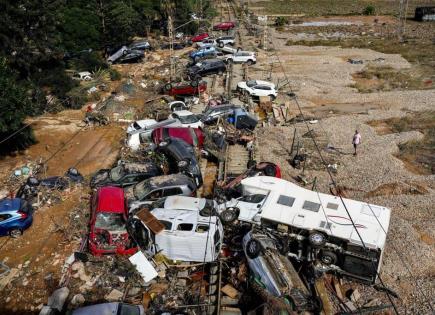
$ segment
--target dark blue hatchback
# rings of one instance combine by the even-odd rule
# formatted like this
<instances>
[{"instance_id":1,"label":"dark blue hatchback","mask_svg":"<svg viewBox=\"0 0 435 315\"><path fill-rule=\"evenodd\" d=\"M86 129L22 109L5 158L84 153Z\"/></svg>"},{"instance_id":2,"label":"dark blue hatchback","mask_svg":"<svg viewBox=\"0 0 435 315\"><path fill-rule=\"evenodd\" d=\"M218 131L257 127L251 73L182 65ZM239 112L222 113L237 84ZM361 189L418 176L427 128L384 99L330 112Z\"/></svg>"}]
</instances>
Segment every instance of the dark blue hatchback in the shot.
<instances>
[{"instance_id":1,"label":"dark blue hatchback","mask_svg":"<svg viewBox=\"0 0 435 315\"><path fill-rule=\"evenodd\" d=\"M31 205L25 200L20 198L6 198L0 200L0 236L10 235L12 237L18 237L22 234L24 230L31 226L33 219L33 209Z\"/></svg>"}]
</instances>

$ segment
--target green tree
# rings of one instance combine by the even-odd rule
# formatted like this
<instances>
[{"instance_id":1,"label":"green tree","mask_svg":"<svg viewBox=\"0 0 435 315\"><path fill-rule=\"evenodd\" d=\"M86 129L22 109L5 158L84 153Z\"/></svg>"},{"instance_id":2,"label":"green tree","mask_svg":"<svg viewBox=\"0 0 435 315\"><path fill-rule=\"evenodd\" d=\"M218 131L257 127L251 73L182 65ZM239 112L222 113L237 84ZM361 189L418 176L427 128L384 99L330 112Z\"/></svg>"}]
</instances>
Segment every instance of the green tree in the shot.
<instances>
[{"instance_id":1,"label":"green tree","mask_svg":"<svg viewBox=\"0 0 435 315\"><path fill-rule=\"evenodd\" d=\"M0 142L9 137L11 138L0 144L0 153L5 154L17 150L24 149L35 142L31 127L24 128L24 120L31 110L31 103L26 93L26 89L16 81L16 76L7 65L6 59L1 57L0 62L0 112L2 113L0 116Z\"/></svg>"},{"instance_id":2,"label":"green tree","mask_svg":"<svg viewBox=\"0 0 435 315\"><path fill-rule=\"evenodd\" d=\"M137 35L140 30L140 17L138 13L131 7L122 1L114 1L111 5L108 12L107 17L107 22L106 27L107 31L106 38L106 42L112 45L126 44L132 36Z\"/></svg>"}]
</instances>

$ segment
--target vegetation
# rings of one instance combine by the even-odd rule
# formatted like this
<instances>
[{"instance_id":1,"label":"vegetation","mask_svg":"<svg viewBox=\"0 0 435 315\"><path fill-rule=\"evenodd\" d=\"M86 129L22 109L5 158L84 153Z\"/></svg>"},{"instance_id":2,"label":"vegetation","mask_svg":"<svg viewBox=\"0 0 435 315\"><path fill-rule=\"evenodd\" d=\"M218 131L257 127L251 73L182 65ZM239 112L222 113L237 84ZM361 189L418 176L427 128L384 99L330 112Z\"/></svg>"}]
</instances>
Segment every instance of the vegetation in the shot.
<instances>
[{"instance_id":1,"label":"vegetation","mask_svg":"<svg viewBox=\"0 0 435 315\"><path fill-rule=\"evenodd\" d=\"M212 13L210 0L94 0L17 0L0 2L0 51L2 88L0 102L2 107L9 106L0 119L0 140L20 129L26 116L39 114L45 111L56 111L63 107L78 108L86 101L86 97L78 83L72 80L64 71L68 68L80 71L95 71L108 68L103 56L110 48L114 49L129 42L135 36L146 36L151 29L166 32L166 22L169 14L174 17L175 25L183 23L191 19L191 14L196 12ZM30 127L27 133L20 133L21 139L16 136L12 139L16 146L8 146L9 149L23 148L31 142ZM192 32L198 28L198 23L191 23L179 31ZM108 73L113 80L120 79L120 74L110 69ZM46 95L55 96L51 99L59 100L57 104L47 104ZM14 111L12 115L7 116L9 111ZM19 99L20 105L15 104ZM200 2L204 7L199 7ZM11 78L6 77L13 74ZM11 86L15 88L5 88Z\"/></svg>"},{"instance_id":2,"label":"vegetation","mask_svg":"<svg viewBox=\"0 0 435 315\"><path fill-rule=\"evenodd\" d=\"M365 7L362 13L364 14L362 15L372 16L370 15L375 15L376 11L374 6L372 5L367 5L369 6Z\"/></svg>"},{"instance_id":3,"label":"vegetation","mask_svg":"<svg viewBox=\"0 0 435 315\"><path fill-rule=\"evenodd\" d=\"M399 152L396 156L405 162L408 167L413 171L420 174L435 174L435 111L426 111L422 112L416 112L401 118L393 118L381 121L372 121L368 124L375 127L389 126L389 133L395 133L406 132L416 130L424 134L423 140L415 140L400 144L399 147Z\"/></svg>"},{"instance_id":4,"label":"vegetation","mask_svg":"<svg viewBox=\"0 0 435 315\"><path fill-rule=\"evenodd\" d=\"M255 2L255 7L263 7L261 14L303 14L307 16L348 15L360 15L367 7L367 0L294 0L290 1L274 0L270 0L268 1L263 1ZM384 0L376 0L376 14L381 15L398 15L399 7L398 1ZM413 14L416 6L433 5L433 0L410 0L408 4L408 12Z\"/></svg>"}]
</instances>

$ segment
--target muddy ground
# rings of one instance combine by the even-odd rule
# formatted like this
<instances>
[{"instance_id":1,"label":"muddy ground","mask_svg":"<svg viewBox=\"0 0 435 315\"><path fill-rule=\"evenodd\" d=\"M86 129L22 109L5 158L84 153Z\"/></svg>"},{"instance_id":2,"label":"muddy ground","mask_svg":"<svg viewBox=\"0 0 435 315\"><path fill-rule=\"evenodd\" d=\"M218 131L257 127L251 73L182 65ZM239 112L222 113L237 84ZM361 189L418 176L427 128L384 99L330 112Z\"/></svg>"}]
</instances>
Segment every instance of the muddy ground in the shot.
<instances>
[{"instance_id":1,"label":"muddy ground","mask_svg":"<svg viewBox=\"0 0 435 315\"><path fill-rule=\"evenodd\" d=\"M404 117L412 112L433 110L435 97L433 87L417 90L394 89L372 93L361 93L354 87L356 75L369 63L387 65L399 71L408 69L413 65L399 54L386 54L367 49L314 46L288 45L288 41L298 32L283 32L270 28L269 51L258 49L260 39L248 36L242 31L244 48L257 50L258 62L248 71L251 78L264 79L271 76L272 82L281 82L287 74L289 83L283 87L277 103L290 102L291 118L298 114L298 108L284 93L293 90L298 95L303 112L308 116L317 118L317 122L309 125L314 131L322 153L328 163L338 165L334 176L348 198L353 198L389 207L392 213L383 265L381 273L386 285L398 293L400 298L395 301L403 314L429 314L427 299L434 300L435 266L435 227L434 216L435 192L434 175L419 172L421 165L398 159L399 145L409 141L421 141L424 137L424 130L411 130L403 132L381 130L371 122ZM19 239L1 238L0 243L0 257L8 266L20 269L20 276L0 292L0 314L35 314L59 282L63 263L79 246L86 229L89 192L87 187L74 187L60 195L61 200L38 210L32 227ZM114 123L108 126L81 130L84 111L68 111L35 119L34 129L38 143L19 155L0 160L0 171L3 181L7 180L13 170L29 161L48 157L60 148L65 146L48 164L47 175L58 175L74 164L86 176L99 169L111 166L116 159L125 134L125 123ZM303 171L291 167L289 150L296 129L297 138L310 158L304 173L308 183L316 180L316 190L329 193L330 181L309 137L302 137L308 130L304 123L275 124L273 120L257 131L257 160L266 160L280 164L285 179L292 180ZM124 75L122 83L135 85L135 91L127 93L118 84L113 89L129 97L122 104L129 113L142 106L142 100L154 96L153 87L158 80L168 75L163 63L168 54L162 53L136 65L116 66ZM355 129L360 131L363 139L357 156L352 155L351 139ZM386 295L360 286L365 301L375 298L387 303ZM242 78L242 67L236 66L234 71L233 86ZM215 93L223 92L222 78L219 79ZM362 60L364 64L350 64L348 58ZM372 19L360 18L359 23L372 23ZM380 20L391 21L395 18L380 16ZM348 21L349 17L334 17L339 21ZM326 150L326 146L335 147L334 151ZM150 77L150 69L158 69ZM353 36L363 36L359 31Z\"/></svg>"}]
</instances>

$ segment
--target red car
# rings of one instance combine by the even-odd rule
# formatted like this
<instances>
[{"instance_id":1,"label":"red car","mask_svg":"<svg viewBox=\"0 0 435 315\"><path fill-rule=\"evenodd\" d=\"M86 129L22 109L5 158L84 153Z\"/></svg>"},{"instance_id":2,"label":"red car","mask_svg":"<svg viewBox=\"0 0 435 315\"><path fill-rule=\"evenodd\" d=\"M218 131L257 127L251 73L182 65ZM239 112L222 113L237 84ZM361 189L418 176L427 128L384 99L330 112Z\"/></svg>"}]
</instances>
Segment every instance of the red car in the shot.
<instances>
[{"instance_id":1,"label":"red car","mask_svg":"<svg viewBox=\"0 0 435 315\"><path fill-rule=\"evenodd\" d=\"M91 214L89 239L88 243L90 252L94 255L113 254L131 255L137 252L137 248L134 243L130 238L126 228L126 223L128 214L128 210L123 188L109 186L100 188L92 197L91 202Z\"/></svg>"},{"instance_id":2,"label":"red car","mask_svg":"<svg viewBox=\"0 0 435 315\"><path fill-rule=\"evenodd\" d=\"M204 134L200 129L196 128L171 127L170 127L162 127L152 130L152 136L153 142L157 145L165 139L168 138L178 138L183 140L190 145L195 147L202 148L204 141Z\"/></svg>"},{"instance_id":3,"label":"red car","mask_svg":"<svg viewBox=\"0 0 435 315\"><path fill-rule=\"evenodd\" d=\"M213 26L213 30L220 30L227 31L234 28L236 26L234 22L223 22L218 24L217 24Z\"/></svg>"},{"instance_id":4,"label":"red car","mask_svg":"<svg viewBox=\"0 0 435 315\"><path fill-rule=\"evenodd\" d=\"M191 38L190 41L194 43L195 42L200 42L204 40L205 39L209 38L209 34L207 33L203 33L196 35Z\"/></svg>"},{"instance_id":5,"label":"red car","mask_svg":"<svg viewBox=\"0 0 435 315\"><path fill-rule=\"evenodd\" d=\"M171 96L180 95L185 95L189 96L194 95L198 95L199 93L203 93L207 88L207 83L204 81L199 81L195 80L190 82L173 83L169 83L164 86L164 92Z\"/></svg>"}]
</instances>

